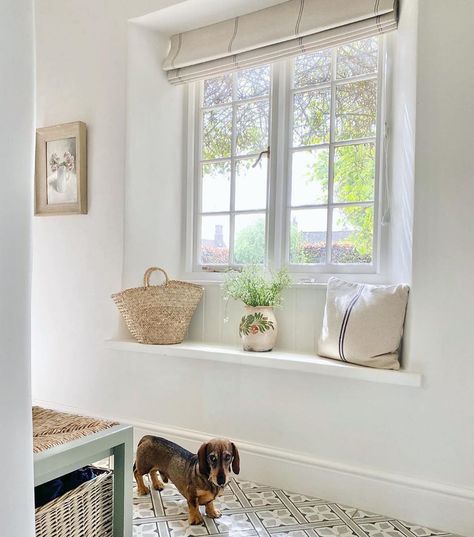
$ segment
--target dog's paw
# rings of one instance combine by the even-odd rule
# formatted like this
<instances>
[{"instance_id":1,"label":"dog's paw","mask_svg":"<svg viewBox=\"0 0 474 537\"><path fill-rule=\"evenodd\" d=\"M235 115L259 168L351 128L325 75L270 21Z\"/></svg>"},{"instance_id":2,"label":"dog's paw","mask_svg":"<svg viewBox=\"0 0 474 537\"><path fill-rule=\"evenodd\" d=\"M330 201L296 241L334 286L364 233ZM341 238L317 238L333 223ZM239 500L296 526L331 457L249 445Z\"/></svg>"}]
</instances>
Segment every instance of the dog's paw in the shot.
<instances>
[{"instance_id":1,"label":"dog's paw","mask_svg":"<svg viewBox=\"0 0 474 537\"><path fill-rule=\"evenodd\" d=\"M154 488L154 490L162 492L160 491L164 490L164 485L162 484L155 484L153 488Z\"/></svg>"},{"instance_id":2,"label":"dog's paw","mask_svg":"<svg viewBox=\"0 0 474 537\"><path fill-rule=\"evenodd\" d=\"M190 525L200 525L204 523L204 520L201 514L200 513L193 516L190 515L188 520Z\"/></svg>"},{"instance_id":3,"label":"dog's paw","mask_svg":"<svg viewBox=\"0 0 474 537\"><path fill-rule=\"evenodd\" d=\"M219 518L223 515L222 514L218 509L214 508L212 509L206 510L206 515L213 519Z\"/></svg>"},{"instance_id":4,"label":"dog's paw","mask_svg":"<svg viewBox=\"0 0 474 537\"><path fill-rule=\"evenodd\" d=\"M137 492L138 496L147 496L145 495L149 494L150 490L149 488L145 486L143 489L138 489Z\"/></svg>"}]
</instances>

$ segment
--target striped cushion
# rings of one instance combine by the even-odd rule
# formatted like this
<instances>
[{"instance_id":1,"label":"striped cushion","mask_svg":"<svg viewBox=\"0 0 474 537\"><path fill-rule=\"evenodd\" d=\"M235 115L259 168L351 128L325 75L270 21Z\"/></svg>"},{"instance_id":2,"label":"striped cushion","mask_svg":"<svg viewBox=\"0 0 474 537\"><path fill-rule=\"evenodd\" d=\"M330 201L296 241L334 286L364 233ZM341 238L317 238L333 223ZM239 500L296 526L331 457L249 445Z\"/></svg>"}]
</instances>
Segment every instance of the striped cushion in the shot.
<instances>
[{"instance_id":1,"label":"striped cushion","mask_svg":"<svg viewBox=\"0 0 474 537\"><path fill-rule=\"evenodd\" d=\"M399 351L402 335L409 290L407 285L380 286L347 282L336 278L331 278L328 283L326 304L323 325L318 345L318 355L366 366L387 369L399 369Z\"/></svg>"}]
</instances>

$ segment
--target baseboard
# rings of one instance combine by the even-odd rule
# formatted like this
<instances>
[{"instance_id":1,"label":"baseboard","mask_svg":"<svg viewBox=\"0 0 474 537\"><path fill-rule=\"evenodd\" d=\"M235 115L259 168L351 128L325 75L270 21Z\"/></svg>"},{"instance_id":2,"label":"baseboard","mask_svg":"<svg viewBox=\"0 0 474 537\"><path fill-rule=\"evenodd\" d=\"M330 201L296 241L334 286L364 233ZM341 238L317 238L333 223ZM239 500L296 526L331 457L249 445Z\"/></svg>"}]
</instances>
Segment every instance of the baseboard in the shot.
<instances>
[{"instance_id":1,"label":"baseboard","mask_svg":"<svg viewBox=\"0 0 474 537\"><path fill-rule=\"evenodd\" d=\"M323 498L340 503L356 506L362 509L417 523L421 525L457 533L468 537L474 535L474 489L454 486L372 469L358 467L321 459L302 453L284 450L233 438L239 448L242 461L240 478L246 479ZM211 437L208 433L154 423L149 423L112 416L96 416L134 425L135 443L146 433L165 437L195 451L203 441ZM65 411L87 414L86 410L38 400L36 404Z\"/></svg>"}]
</instances>

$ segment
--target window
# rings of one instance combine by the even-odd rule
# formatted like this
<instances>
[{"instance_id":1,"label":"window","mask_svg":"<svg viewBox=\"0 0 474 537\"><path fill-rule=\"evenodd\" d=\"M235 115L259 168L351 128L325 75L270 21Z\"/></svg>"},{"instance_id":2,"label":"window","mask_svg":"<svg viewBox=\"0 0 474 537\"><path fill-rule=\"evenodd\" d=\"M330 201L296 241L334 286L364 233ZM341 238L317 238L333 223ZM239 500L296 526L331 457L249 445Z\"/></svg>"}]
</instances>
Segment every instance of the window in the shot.
<instances>
[{"instance_id":1,"label":"window","mask_svg":"<svg viewBox=\"0 0 474 537\"><path fill-rule=\"evenodd\" d=\"M222 266L252 264L264 264L266 256L266 232L268 177L267 159L259 158L262 151L268 150L269 140L271 72L270 65L243 71L204 81L200 109L201 136L198 178L198 216L196 224L199 231L197 257L201 266Z\"/></svg>"},{"instance_id":2,"label":"window","mask_svg":"<svg viewBox=\"0 0 474 537\"><path fill-rule=\"evenodd\" d=\"M381 38L374 37L330 49L300 55L290 60L224 75L195 84L195 156L193 168L193 270L217 271L227 267L254 264L288 265L292 272L374 272L377 266L378 206L380 155L379 138L381 117Z\"/></svg>"}]
</instances>

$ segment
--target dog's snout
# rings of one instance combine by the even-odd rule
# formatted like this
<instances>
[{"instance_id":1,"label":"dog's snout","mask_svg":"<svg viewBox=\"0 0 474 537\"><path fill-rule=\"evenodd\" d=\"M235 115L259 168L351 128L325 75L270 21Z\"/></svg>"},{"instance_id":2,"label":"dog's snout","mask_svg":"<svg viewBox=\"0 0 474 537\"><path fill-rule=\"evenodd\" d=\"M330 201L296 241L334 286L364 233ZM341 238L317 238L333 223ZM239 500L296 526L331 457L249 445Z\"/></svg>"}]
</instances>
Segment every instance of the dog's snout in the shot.
<instances>
[{"instance_id":1,"label":"dog's snout","mask_svg":"<svg viewBox=\"0 0 474 537\"><path fill-rule=\"evenodd\" d=\"M221 472L219 472L217 476L217 484L221 486L225 484L226 480L225 474Z\"/></svg>"}]
</instances>

